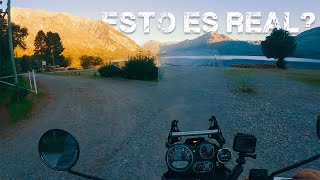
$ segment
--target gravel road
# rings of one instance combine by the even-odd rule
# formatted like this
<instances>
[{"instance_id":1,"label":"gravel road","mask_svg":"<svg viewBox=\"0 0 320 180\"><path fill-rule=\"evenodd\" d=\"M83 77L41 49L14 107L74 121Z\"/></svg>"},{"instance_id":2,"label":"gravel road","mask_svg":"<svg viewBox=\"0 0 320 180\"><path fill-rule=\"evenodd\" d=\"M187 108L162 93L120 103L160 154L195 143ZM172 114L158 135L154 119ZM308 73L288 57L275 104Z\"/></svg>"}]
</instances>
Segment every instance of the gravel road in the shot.
<instances>
[{"instance_id":1,"label":"gravel road","mask_svg":"<svg viewBox=\"0 0 320 180\"><path fill-rule=\"evenodd\" d=\"M272 171L319 153L320 141L316 138L315 127L316 117L320 112L320 89L307 86L295 81L266 72L256 73L252 79L258 91L257 95L235 95L230 92L231 85L230 76L224 73L224 69L209 67L161 67L161 81L157 83L116 79L89 78L39 75L39 80L50 92L50 102L44 106L26 122L22 123L10 139L0 140L0 179L80 179L66 173L56 172L48 168L40 160L37 150L37 143L42 134L49 129L58 128L66 130L73 134L79 142L81 150L80 158L74 170L80 171L108 179L159 179L166 170L166 165L164 159L166 149L165 143L171 120L175 119L179 120L180 130L200 130L208 128L208 120L211 115L215 114L228 142L226 146L231 148L233 137L237 132L250 133L256 135L258 139L257 153L259 157L255 160L248 159L245 172L250 168L267 168ZM320 169L320 163L318 161L304 167Z\"/></svg>"}]
</instances>

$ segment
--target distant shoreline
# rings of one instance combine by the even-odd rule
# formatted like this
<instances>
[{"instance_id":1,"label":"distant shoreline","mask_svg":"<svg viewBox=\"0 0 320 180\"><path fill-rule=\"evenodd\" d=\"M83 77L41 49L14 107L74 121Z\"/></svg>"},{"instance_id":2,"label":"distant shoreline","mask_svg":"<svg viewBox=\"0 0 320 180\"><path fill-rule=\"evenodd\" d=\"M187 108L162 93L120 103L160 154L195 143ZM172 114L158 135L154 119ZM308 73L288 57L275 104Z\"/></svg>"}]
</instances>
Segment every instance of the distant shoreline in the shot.
<instances>
[{"instance_id":1,"label":"distant shoreline","mask_svg":"<svg viewBox=\"0 0 320 180\"><path fill-rule=\"evenodd\" d=\"M226 60L233 60L237 59L246 60L255 60L270 61L274 61L274 59L269 59L263 56L252 56L230 55L225 55L217 56L211 55L213 56L165 56L162 58L171 59L207 59ZM302 58L292 57L288 57L284 59L289 62L303 62L316 63L320 63L320 59Z\"/></svg>"},{"instance_id":2,"label":"distant shoreline","mask_svg":"<svg viewBox=\"0 0 320 180\"><path fill-rule=\"evenodd\" d=\"M170 56L166 57L163 57L161 64L165 65L174 66L203 66L224 67L230 67L235 64L274 64L276 60L272 59L268 59L262 56ZM307 70L320 70L320 60L315 59L297 58L289 57L285 59L288 65L294 69Z\"/></svg>"}]
</instances>

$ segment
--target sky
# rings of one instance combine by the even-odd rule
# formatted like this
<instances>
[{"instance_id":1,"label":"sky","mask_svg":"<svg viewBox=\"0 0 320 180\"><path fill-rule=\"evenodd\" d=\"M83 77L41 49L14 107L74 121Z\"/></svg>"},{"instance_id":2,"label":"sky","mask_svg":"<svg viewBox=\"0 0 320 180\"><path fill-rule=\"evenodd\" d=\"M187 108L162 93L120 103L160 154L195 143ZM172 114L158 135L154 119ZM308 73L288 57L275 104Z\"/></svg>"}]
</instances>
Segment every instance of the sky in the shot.
<instances>
[{"instance_id":1,"label":"sky","mask_svg":"<svg viewBox=\"0 0 320 180\"><path fill-rule=\"evenodd\" d=\"M261 40L265 38L267 34L259 34L237 33L235 26L231 35L226 32L226 21L227 12L238 12L242 13L245 19L246 12L261 12L262 14L260 27L263 28L266 22L269 12L276 12L281 26L283 26L284 20L284 12L290 12L290 27L295 27L300 28L300 32L304 31L306 22L300 19L303 12L313 12L317 18L311 27L315 27L320 26L320 5L319 0L305 0L301 1L293 0L242 0L226 0L222 1L212 0L195 0L191 1L173 0L160 0L162 1L148 0L92 0L88 1L74 0L12 0L12 6L17 7L48 10L54 12L66 12L73 15L86 17L94 19L102 19L102 12L118 12L118 16L116 28L118 29L121 24L120 19L120 15L124 12L132 12L136 17L135 23L137 24L137 29L132 33L126 35L141 45L149 40L155 40L163 42L172 41L181 41L187 39L193 39L203 34L202 30L200 34L185 34L183 21L184 17L184 12L200 12L200 18L206 12L213 12L217 14L219 26L218 33L225 34L234 39L245 40ZM173 33L167 34L160 32L157 27L157 20L162 12L170 12L175 15L176 21L176 27ZM146 35L143 31L143 19L137 17L139 12L145 12L156 12L156 17L150 19L150 33ZM202 21L198 27L202 28Z\"/></svg>"}]
</instances>

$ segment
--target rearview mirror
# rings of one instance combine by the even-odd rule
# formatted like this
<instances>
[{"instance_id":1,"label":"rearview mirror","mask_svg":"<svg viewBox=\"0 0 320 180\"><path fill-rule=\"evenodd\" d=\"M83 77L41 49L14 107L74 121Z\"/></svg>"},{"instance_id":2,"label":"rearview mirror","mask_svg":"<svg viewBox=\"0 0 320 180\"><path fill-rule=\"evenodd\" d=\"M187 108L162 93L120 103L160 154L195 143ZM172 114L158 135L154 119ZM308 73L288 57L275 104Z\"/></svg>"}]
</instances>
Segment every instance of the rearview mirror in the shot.
<instances>
[{"instance_id":1,"label":"rearview mirror","mask_svg":"<svg viewBox=\"0 0 320 180\"><path fill-rule=\"evenodd\" d=\"M69 133L63 130L57 129L52 129L54 130L50 130L43 134L39 141L38 150L41 158L47 166L55 170L60 171L65 171L69 170L77 163L79 156L79 145L76 139Z\"/></svg>"},{"instance_id":2,"label":"rearview mirror","mask_svg":"<svg viewBox=\"0 0 320 180\"><path fill-rule=\"evenodd\" d=\"M317 121L317 128L316 126L317 130L317 134L319 139L320 139L320 116L319 114Z\"/></svg>"},{"instance_id":3,"label":"rearview mirror","mask_svg":"<svg viewBox=\"0 0 320 180\"><path fill-rule=\"evenodd\" d=\"M233 150L240 153L254 153L255 151L257 139L255 136L251 135L243 134L239 133L235 135L233 145Z\"/></svg>"}]
</instances>

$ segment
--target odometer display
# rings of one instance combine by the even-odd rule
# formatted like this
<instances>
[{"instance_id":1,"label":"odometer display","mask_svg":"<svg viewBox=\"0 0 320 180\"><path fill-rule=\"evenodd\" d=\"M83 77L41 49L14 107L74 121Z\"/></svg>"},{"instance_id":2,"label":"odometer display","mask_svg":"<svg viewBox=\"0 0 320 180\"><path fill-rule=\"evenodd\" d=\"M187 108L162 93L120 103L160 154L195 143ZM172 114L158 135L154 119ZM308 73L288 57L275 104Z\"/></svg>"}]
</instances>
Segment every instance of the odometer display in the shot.
<instances>
[{"instance_id":1,"label":"odometer display","mask_svg":"<svg viewBox=\"0 0 320 180\"><path fill-rule=\"evenodd\" d=\"M168 149L166 159L167 164L169 168L175 171L180 172L188 170L191 166L193 162L193 156L192 152L187 146L183 145L176 145Z\"/></svg>"}]
</instances>

